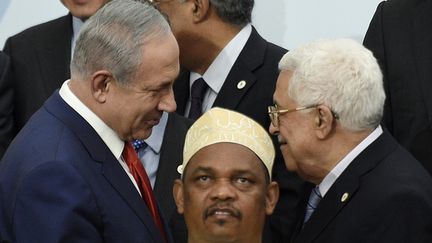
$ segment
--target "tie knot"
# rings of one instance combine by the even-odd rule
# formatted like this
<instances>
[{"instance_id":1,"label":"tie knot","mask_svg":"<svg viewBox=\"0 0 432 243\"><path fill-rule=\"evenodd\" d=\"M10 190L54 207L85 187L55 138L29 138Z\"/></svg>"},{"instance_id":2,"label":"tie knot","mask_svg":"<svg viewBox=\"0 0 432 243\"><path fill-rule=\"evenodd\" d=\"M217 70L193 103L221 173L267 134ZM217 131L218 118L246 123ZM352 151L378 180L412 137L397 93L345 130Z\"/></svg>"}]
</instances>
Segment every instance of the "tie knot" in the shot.
<instances>
[{"instance_id":1,"label":"tie knot","mask_svg":"<svg viewBox=\"0 0 432 243\"><path fill-rule=\"evenodd\" d=\"M145 141L143 140L134 140L132 143L133 146L136 152L137 152L142 148L148 147L147 146L147 145Z\"/></svg>"},{"instance_id":2,"label":"tie knot","mask_svg":"<svg viewBox=\"0 0 432 243\"><path fill-rule=\"evenodd\" d=\"M138 159L137 153L136 152L132 144L128 142L125 142L124 148L122 154L123 158L129 167L130 166L134 164L135 164Z\"/></svg>"},{"instance_id":3,"label":"tie knot","mask_svg":"<svg viewBox=\"0 0 432 243\"><path fill-rule=\"evenodd\" d=\"M192 84L191 91L191 98L193 99L197 99L202 100L204 95L207 88L207 85L204 79L203 78L199 78Z\"/></svg>"},{"instance_id":4,"label":"tie knot","mask_svg":"<svg viewBox=\"0 0 432 243\"><path fill-rule=\"evenodd\" d=\"M309 219L314 211L317 207L319 203L322 198L321 193L320 195L319 189L320 188L316 187L311 191L308 202L306 206L306 210L304 219L304 223L306 223Z\"/></svg>"},{"instance_id":5,"label":"tie knot","mask_svg":"<svg viewBox=\"0 0 432 243\"><path fill-rule=\"evenodd\" d=\"M188 116L189 119L195 120L199 118L201 116L202 112L202 105L204 97L204 95L207 89L207 85L203 78L198 78L193 84L191 88L191 103L190 110Z\"/></svg>"},{"instance_id":6,"label":"tie knot","mask_svg":"<svg viewBox=\"0 0 432 243\"><path fill-rule=\"evenodd\" d=\"M316 187L312 190L310 197L309 198L309 204L314 208L316 208L319 202L322 198L321 193L320 195L319 189L320 188Z\"/></svg>"}]
</instances>

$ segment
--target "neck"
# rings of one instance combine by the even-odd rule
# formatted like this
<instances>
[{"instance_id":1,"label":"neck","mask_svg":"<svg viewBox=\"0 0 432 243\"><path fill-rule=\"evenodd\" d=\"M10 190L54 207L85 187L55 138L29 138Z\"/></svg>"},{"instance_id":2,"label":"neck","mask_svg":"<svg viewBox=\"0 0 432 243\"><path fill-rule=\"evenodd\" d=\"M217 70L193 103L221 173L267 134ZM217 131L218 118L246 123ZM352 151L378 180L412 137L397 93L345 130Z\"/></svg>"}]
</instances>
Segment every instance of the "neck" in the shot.
<instances>
[{"instance_id":1,"label":"neck","mask_svg":"<svg viewBox=\"0 0 432 243\"><path fill-rule=\"evenodd\" d=\"M309 173L315 175L312 179L312 177L306 179L316 185L320 184L321 182L345 156L349 153L369 135L373 130L368 130L356 132L351 131L344 129L340 129L337 133L326 141L322 141L327 145L325 146L321 146L321 152L320 150L317 162L312 166L311 170L315 170L315 172Z\"/></svg>"},{"instance_id":2,"label":"neck","mask_svg":"<svg viewBox=\"0 0 432 243\"><path fill-rule=\"evenodd\" d=\"M199 34L201 40L195 42L196 44L193 51L193 60L190 64L190 67L186 67L190 70L203 75L208 68L213 62L219 54L232 39L240 32L241 28L219 21L211 21L203 27Z\"/></svg>"}]
</instances>

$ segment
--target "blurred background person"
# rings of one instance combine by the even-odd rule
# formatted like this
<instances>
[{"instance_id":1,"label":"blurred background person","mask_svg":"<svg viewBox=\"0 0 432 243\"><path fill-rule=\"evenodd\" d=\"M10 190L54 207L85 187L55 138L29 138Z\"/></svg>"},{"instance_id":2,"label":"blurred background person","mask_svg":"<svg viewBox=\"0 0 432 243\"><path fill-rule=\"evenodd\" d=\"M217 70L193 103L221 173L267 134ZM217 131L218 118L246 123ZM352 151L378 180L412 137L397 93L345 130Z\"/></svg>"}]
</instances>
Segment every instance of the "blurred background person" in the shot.
<instances>
[{"instance_id":1,"label":"blurred background person","mask_svg":"<svg viewBox=\"0 0 432 243\"><path fill-rule=\"evenodd\" d=\"M424 166L432 174L432 93L432 31L430 27L432 23L432 0L390 0L380 2L364 39L364 45L372 51L379 62L384 76L384 86L387 98L384 111L383 123L398 142L410 151Z\"/></svg>"},{"instance_id":2,"label":"blurred background person","mask_svg":"<svg viewBox=\"0 0 432 243\"><path fill-rule=\"evenodd\" d=\"M317 41L292 50L281 59L279 66L281 70L274 95L275 105L268 108L272 122L270 132L279 136L280 147L288 168L296 172L310 184L310 188L305 191L303 214L299 215L298 225L293 242L305 243L312 242L432 242L432 179L425 169L384 129L380 127L385 98L382 76L378 63L371 52L357 42L347 39Z\"/></svg>"},{"instance_id":3,"label":"blurred background person","mask_svg":"<svg viewBox=\"0 0 432 243\"><path fill-rule=\"evenodd\" d=\"M274 91L278 73L277 64L286 50L263 39L251 24L252 11L255 4L254 0L183 0L152 0L167 16L180 47L180 62L183 69L179 77L174 84L174 91L177 104L177 113L195 119L212 107L221 107L237 111L250 117L265 127L269 126L270 121L266 113L267 106L272 104L272 95ZM279 202L264 235L265 241L270 242L280 242L282 235L289 236L294 225L294 220L291 216L298 202L302 181L294 174L287 172L280 151L277 150L273 177L279 184L281 193ZM182 242L186 242L186 236L181 236L180 227L176 239L184 238Z\"/></svg>"},{"instance_id":4,"label":"blurred background person","mask_svg":"<svg viewBox=\"0 0 432 243\"><path fill-rule=\"evenodd\" d=\"M272 214L278 199L279 192L277 183L272 180L271 175L275 154L274 146L270 137L263 127L248 117L234 111L220 108L212 108L196 121L188 131L185 142L183 162L179 169L182 174L182 179L176 180L173 191L178 211L184 215L188 229L188 243L228 242L247 243L261 242L266 215Z\"/></svg>"}]
</instances>

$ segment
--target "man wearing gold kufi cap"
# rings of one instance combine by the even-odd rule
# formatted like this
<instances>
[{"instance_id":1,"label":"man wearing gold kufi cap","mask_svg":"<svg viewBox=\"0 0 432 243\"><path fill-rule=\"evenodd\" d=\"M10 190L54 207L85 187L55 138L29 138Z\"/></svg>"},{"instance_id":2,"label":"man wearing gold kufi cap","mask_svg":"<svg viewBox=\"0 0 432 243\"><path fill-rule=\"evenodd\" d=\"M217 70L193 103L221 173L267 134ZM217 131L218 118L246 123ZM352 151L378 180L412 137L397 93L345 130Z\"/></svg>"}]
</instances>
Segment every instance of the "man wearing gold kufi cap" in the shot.
<instances>
[{"instance_id":1,"label":"man wearing gold kufi cap","mask_svg":"<svg viewBox=\"0 0 432 243\"><path fill-rule=\"evenodd\" d=\"M183 163L179 166L178 171L182 176L181 180L176 180L173 191L179 214L183 214L188 228L188 243L205 242L261 242L263 228L266 216L272 214L279 196L279 191L277 183L271 181L271 175L275 154L273 143L265 129L256 122L245 115L230 110L219 108L212 108L198 119L187 132L183 155Z\"/></svg>"}]
</instances>

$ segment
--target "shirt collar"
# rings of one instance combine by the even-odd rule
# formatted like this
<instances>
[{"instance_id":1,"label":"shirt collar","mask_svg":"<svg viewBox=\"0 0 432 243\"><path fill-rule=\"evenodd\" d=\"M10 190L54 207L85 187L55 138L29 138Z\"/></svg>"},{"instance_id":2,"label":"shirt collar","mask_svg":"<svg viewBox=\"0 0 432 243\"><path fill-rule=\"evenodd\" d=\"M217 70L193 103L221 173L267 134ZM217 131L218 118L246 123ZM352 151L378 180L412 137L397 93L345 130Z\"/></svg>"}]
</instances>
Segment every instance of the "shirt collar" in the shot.
<instances>
[{"instance_id":1,"label":"shirt collar","mask_svg":"<svg viewBox=\"0 0 432 243\"><path fill-rule=\"evenodd\" d=\"M81 19L74 16L72 16L72 24L73 32L71 46L71 51L72 55L70 56L73 56L73 51L74 51L79 32L84 23Z\"/></svg>"},{"instance_id":2,"label":"shirt collar","mask_svg":"<svg viewBox=\"0 0 432 243\"><path fill-rule=\"evenodd\" d=\"M152 149L155 154L159 154L161 149L165 130L168 118L168 113L164 111L160 120L159 124L153 127L152 132L149 138L145 139L146 144Z\"/></svg>"},{"instance_id":3,"label":"shirt collar","mask_svg":"<svg viewBox=\"0 0 432 243\"><path fill-rule=\"evenodd\" d=\"M190 89L194 81L201 77L203 78L208 85L215 93L219 93L219 92L227 77L231 69L241 52L250 36L252 32L252 26L248 23L223 49L218 55L205 72L202 76L200 74L193 72L190 73Z\"/></svg>"},{"instance_id":4,"label":"shirt collar","mask_svg":"<svg viewBox=\"0 0 432 243\"><path fill-rule=\"evenodd\" d=\"M120 160L124 145L124 141L121 140L114 130L113 130L101 119L83 103L80 101L70 89L68 84L71 80L66 80L63 84L59 91L59 93L63 100L77 112L82 118L88 122L97 133L115 157Z\"/></svg>"},{"instance_id":5,"label":"shirt collar","mask_svg":"<svg viewBox=\"0 0 432 243\"><path fill-rule=\"evenodd\" d=\"M322 196L324 196L337 179L356 157L372 143L383 133L382 127L380 125L371 133L360 143L343 158L330 172L323 180L319 185L319 189Z\"/></svg>"}]
</instances>

